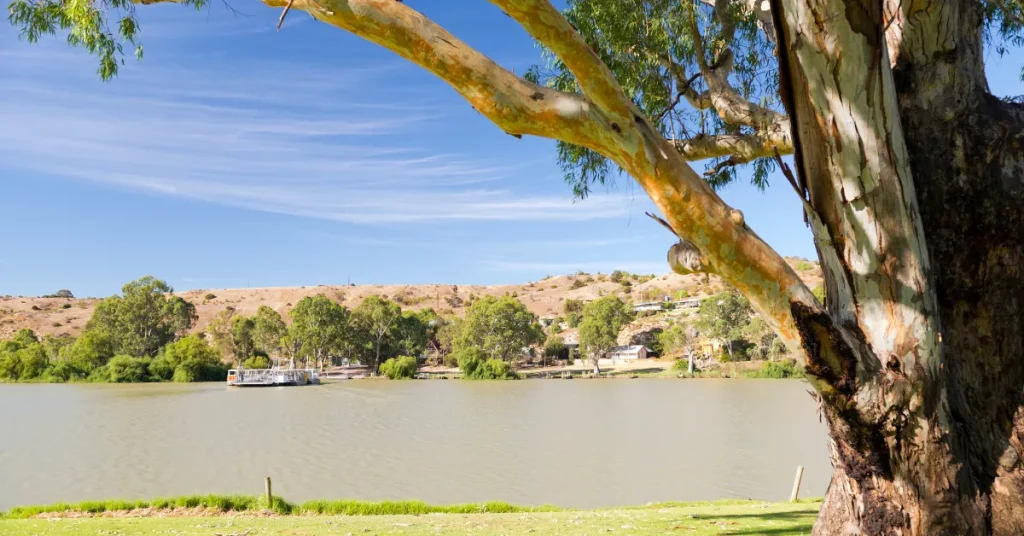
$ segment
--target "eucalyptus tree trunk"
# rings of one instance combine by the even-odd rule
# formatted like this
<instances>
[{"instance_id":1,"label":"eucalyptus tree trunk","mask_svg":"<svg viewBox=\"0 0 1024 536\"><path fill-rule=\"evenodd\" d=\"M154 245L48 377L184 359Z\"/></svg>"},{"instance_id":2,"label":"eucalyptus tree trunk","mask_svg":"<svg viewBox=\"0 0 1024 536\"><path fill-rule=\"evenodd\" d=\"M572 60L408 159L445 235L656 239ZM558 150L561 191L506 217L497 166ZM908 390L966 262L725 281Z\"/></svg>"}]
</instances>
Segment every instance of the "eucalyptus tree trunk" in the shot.
<instances>
[{"instance_id":1,"label":"eucalyptus tree trunk","mask_svg":"<svg viewBox=\"0 0 1024 536\"><path fill-rule=\"evenodd\" d=\"M821 406L829 425L834 473L814 534L1024 535L1024 477L1020 462L1024 425L1022 406L1024 332L1020 307L1024 304L1024 247L1022 142L1024 138L1024 109L989 96L982 60L982 15L979 3L967 2L776 0L773 4L780 44L780 79L793 128L795 159L826 280L828 314L796 314L811 362L827 353L837 354L843 369L818 371L830 388L820 390Z\"/></svg>"}]
</instances>

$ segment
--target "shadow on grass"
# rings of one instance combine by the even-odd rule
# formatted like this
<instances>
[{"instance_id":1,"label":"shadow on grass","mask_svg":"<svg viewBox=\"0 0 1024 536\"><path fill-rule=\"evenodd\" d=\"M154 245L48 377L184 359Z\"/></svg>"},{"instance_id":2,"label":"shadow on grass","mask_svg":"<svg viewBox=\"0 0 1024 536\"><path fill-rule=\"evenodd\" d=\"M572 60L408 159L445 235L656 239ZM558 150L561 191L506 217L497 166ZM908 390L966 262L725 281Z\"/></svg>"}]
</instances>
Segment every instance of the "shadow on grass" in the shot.
<instances>
[{"instance_id":1,"label":"shadow on grass","mask_svg":"<svg viewBox=\"0 0 1024 536\"><path fill-rule=\"evenodd\" d=\"M714 512L692 518L684 519L682 523L691 522L708 522L718 526L718 535L801 535L810 534L818 512L804 511L785 511L783 512L757 512L733 514ZM762 526L755 527L747 526L728 526L742 524L746 525L776 523L781 526L766 527Z\"/></svg>"},{"instance_id":2,"label":"shadow on grass","mask_svg":"<svg viewBox=\"0 0 1024 536\"><path fill-rule=\"evenodd\" d=\"M793 535L793 536L810 534L812 528L813 522L796 526L772 528L748 528L732 530L724 530L718 534L725 535Z\"/></svg>"}]
</instances>

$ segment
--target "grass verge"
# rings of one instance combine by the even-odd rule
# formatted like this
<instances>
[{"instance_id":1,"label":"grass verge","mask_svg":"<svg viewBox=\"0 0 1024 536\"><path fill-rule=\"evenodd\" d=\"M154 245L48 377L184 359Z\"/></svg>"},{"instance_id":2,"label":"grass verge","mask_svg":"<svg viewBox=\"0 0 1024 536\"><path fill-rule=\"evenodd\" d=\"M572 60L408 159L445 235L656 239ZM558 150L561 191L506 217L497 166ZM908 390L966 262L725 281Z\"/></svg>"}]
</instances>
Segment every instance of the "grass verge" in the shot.
<instances>
[{"instance_id":1,"label":"grass verge","mask_svg":"<svg viewBox=\"0 0 1024 536\"><path fill-rule=\"evenodd\" d=\"M344 515L348 516L450 514L546 512L562 510L553 506L524 507L501 502L474 503L447 505L433 505L418 501L312 500L297 505L275 496L273 506L268 509L266 501L262 496L237 495L191 495L187 496L146 500L119 500L87 501L76 503L60 503L49 505L16 507L5 513L0 513L0 519L25 519L48 514L76 514L79 518L84 514L94 515L120 513L143 510L165 511L197 509L210 513L270 512L280 515Z\"/></svg>"},{"instance_id":2,"label":"grass verge","mask_svg":"<svg viewBox=\"0 0 1024 536\"><path fill-rule=\"evenodd\" d=\"M295 505L282 501L281 507L288 505L287 511L272 515L258 507L264 502L255 497L194 496L150 501L104 501L45 507L26 507L14 509L0 520L0 534L13 536L110 534L125 535L173 534L179 536L220 534L224 536L388 534L408 536L432 536L521 534L574 536L613 533L637 535L684 534L701 536L722 535L808 535L821 504L817 500L788 503L768 503L752 501L725 501L694 503L663 503L634 507L588 510L573 510L550 507L521 507L500 503L435 506L416 501L377 502L357 501L316 501ZM139 508L150 508L165 504L174 508L208 508L206 516L173 516L174 510L146 512L148 517L116 517L126 507ZM31 517L60 511L69 515L56 518ZM222 515L209 515L209 510L219 511ZM75 517L75 512L94 517Z\"/></svg>"}]
</instances>

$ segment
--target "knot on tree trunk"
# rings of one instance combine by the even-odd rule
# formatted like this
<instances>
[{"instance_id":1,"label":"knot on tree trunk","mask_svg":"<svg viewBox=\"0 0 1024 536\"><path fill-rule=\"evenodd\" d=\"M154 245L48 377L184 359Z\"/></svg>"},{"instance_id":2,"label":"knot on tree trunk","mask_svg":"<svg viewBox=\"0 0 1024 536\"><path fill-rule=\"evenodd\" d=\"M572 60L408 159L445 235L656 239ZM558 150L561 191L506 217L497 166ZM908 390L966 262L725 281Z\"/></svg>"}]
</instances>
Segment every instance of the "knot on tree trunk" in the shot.
<instances>
[{"instance_id":1,"label":"knot on tree trunk","mask_svg":"<svg viewBox=\"0 0 1024 536\"><path fill-rule=\"evenodd\" d=\"M667 255L669 264L674 272L683 275L708 271L707 267L703 256L694 244L682 238L680 241L670 247Z\"/></svg>"}]
</instances>

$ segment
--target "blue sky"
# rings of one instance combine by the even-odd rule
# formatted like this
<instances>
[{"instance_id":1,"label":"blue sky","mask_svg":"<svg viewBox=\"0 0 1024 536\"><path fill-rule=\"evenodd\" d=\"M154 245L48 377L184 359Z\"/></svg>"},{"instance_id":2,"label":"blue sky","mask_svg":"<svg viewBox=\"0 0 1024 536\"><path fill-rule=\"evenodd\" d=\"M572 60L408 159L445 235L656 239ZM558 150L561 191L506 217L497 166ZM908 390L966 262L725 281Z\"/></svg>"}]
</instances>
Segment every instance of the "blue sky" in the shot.
<instances>
[{"instance_id":1,"label":"blue sky","mask_svg":"<svg viewBox=\"0 0 1024 536\"><path fill-rule=\"evenodd\" d=\"M178 289L359 283L514 283L577 270L663 273L672 236L643 214L652 208L644 193L628 178L575 203L556 163L553 140L509 137L474 111L442 81L387 51L299 12L291 12L280 33L273 30L280 12L256 3L233 2L239 16L215 2L201 12L173 5L139 7L145 60L128 59L118 78L103 84L95 73L96 60L54 38L34 46L18 40L15 29L0 24L0 213L4 237L0 255L0 294L37 295L67 287L80 296L104 296L117 292L123 283L148 273L164 279ZM411 3L459 37L517 73L540 61L539 50L514 22L488 3L463 1ZM727 202L744 211L748 224L783 255L815 256L796 197L778 175L764 194L740 180L721 193ZM992 62L994 90L1017 90L1019 63L1009 58Z\"/></svg>"}]
</instances>

